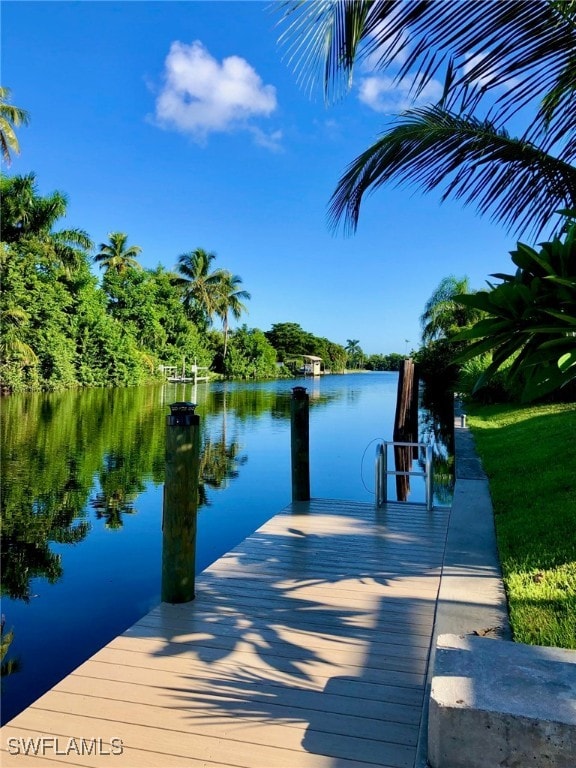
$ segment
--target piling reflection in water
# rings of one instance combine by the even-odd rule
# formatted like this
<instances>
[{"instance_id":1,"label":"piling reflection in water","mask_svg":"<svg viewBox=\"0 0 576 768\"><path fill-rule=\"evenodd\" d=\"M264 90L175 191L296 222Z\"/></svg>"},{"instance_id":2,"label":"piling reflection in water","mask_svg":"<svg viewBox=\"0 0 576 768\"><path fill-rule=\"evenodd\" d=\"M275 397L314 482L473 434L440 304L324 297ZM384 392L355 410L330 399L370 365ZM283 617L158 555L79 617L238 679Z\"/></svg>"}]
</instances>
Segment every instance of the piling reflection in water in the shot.
<instances>
[{"instance_id":1,"label":"piling reflection in water","mask_svg":"<svg viewBox=\"0 0 576 768\"><path fill-rule=\"evenodd\" d=\"M395 469L397 473L395 477L396 485L396 497L398 501L407 501L410 493L410 477L407 473L412 470L412 459L413 453L411 447L399 446L394 446L394 451ZM412 439L406 441L412 441Z\"/></svg>"}]
</instances>

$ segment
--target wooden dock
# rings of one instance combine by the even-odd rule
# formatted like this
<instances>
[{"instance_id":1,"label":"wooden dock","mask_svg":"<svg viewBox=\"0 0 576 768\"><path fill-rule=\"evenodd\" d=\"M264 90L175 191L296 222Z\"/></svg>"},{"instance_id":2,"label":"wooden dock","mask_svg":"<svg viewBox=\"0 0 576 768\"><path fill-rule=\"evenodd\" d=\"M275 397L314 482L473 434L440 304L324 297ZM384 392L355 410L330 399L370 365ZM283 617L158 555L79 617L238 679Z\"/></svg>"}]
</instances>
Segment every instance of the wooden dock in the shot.
<instances>
[{"instance_id":1,"label":"wooden dock","mask_svg":"<svg viewBox=\"0 0 576 768\"><path fill-rule=\"evenodd\" d=\"M147 768L414 768L431 639L445 543L449 510L394 504L380 510L363 503L317 500L292 504L197 577L197 599L182 605L162 604L116 638L2 729L0 765L29 767L83 766ZM23 754L25 745L39 745L39 755Z\"/></svg>"}]
</instances>

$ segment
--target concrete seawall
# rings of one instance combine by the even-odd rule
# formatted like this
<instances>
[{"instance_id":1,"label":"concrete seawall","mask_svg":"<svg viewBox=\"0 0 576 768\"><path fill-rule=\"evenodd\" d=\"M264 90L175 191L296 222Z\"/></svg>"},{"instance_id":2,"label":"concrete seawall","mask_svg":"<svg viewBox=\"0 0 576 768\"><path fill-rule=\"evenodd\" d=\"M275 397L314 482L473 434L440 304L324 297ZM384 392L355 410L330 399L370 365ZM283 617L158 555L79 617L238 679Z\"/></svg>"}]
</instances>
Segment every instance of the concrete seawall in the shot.
<instances>
[{"instance_id":1,"label":"concrete seawall","mask_svg":"<svg viewBox=\"0 0 576 768\"><path fill-rule=\"evenodd\" d=\"M460 426L459 418L455 427L455 486L436 616L435 635L476 633L504 639L511 639L507 607L496 542L493 510L488 481L476 452L472 436L469 430Z\"/></svg>"},{"instance_id":2,"label":"concrete seawall","mask_svg":"<svg viewBox=\"0 0 576 768\"><path fill-rule=\"evenodd\" d=\"M495 536L494 517L488 481L476 452L472 436L457 417L455 427L456 481L438 601L428 680L430 685L428 706L421 731L418 767L429 765L433 768L522 768L572 768L576 763L576 651L529 646L512 642Z\"/></svg>"},{"instance_id":3,"label":"concrete seawall","mask_svg":"<svg viewBox=\"0 0 576 768\"><path fill-rule=\"evenodd\" d=\"M473 438L469 430L461 425L461 418L457 416L454 427L455 445L455 488L447 536L444 561L438 598L428 677L428 694L420 733L417 768L428 767L428 706L434 669L435 655L438 637L445 634L465 635L473 633L506 639L511 637L506 600L496 544L493 510L487 478L475 449Z\"/></svg>"}]
</instances>

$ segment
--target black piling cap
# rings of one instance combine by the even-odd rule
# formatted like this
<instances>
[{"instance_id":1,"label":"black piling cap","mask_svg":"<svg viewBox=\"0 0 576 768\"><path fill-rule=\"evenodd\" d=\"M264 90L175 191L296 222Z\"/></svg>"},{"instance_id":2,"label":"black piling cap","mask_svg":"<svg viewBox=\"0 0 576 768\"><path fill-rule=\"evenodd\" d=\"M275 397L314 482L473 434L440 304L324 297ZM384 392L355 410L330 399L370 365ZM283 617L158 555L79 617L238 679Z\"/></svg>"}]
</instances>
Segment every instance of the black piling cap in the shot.
<instances>
[{"instance_id":1,"label":"black piling cap","mask_svg":"<svg viewBox=\"0 0 576 768\"><path fill-rule=\"evenodd\" d=\"M168 425L173 426L187 426L199 423L199 417L195 413L196 403L183 401L170 404L169 405L171 413L168 417Z\"/></svg>"},{"instance_id":2,"label":"black piling cap","mask_svg":"<svg viewBox=\"0 0 576 768\"><path fill-rule=\"evenodd\" d=\"M300 386L296 386L292 388L293 396L294 399L304 399L306 396L307 391L306 387Z\"/></svg>"}]
</instances>

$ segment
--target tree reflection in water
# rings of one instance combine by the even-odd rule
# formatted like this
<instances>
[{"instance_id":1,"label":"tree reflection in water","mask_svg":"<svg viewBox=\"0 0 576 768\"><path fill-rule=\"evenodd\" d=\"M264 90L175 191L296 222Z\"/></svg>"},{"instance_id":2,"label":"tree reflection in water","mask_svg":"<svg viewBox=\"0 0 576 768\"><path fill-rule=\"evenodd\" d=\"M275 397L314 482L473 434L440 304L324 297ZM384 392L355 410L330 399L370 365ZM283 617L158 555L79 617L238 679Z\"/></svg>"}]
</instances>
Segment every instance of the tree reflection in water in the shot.
<instances>
[{"instance_id":1,"label":"tree reflection in water","mask_svg":"<svg viewBox=\"0 0 576 768\"><path fill-rule=\"evenodd\" d=\"M222 417L220 433L214 440L205 431L200 460L200 474L199 505L210 505L206 491L206 486L216 489L225 488L230 480L239 476L238 468L247 462L248 456L240 456L240 447L236 435L228 442L227 431L228 427L227 420L227 402L229 395L225 387L221 394L221 401L215 404Z\"/></svg>"},{"instance_id":2,"label":"tree reflection in water","mask_svg":"<svg viewBox=\"0 0 576 768\"><path fill-rule=\"evenodd\" d=\"M18 657L6 658L8 652L11 644L14 638L14 630L5 631L5 617L2 615L0 622L0 677L3 678L7 677L18 671L21 667L20 661Z\"/></svg>"},{"instance_id":3,"label":"tree reflection in water","mask_svg":"<svg viewBox=\"0 0 576 768\"><path fill-rule=\"evenodd\" d=\"M110 527L122 526L122 514L133 509L133 501L144 486L143 477L150 474L154 455L162 451L160 432L153 429L154 419L150 409L155 400L149 389L138 391L106 391L98 390L9 397L3 403L1 440L2 466L1 492L2 520L0 543L3 565L2 595L27 602L31 598L31 580L41 578L52 584L62 577L62 555L52 550L52 544L76 545L83 541L91 529L89 519L90 497L95 481L99 481L100 491L93 500L97 518L103 516Z\"/></svg>"},{"instance_id":4,"label":"tree reflection in water","mask_svg":"<svg viewBox=\"0 0 576 768\"><path fill-rule=\"evenodd\" d=\"M95 511L97 520L105 520L105 527L111 529L120 529L123 525L123 516L134 514L136 510L134 504L139 494L145 490L145 483L139 473L138 458L133 450L131 452L123 454L116 452L108 454L104 458L102 467L98 473L100 491L90 499L90 505Z\"/></svg>"},{"instance_id":5,"label":"tree reflection in water","mask_svg":"<svg viewBox=\"0 0 576 768\"><path fill-rule=\"evenodd\" d=\"M122 530L126 517L138 513L138 499L150 481L160 486L164 480L166 414L158 400L157 387L126 390L95 390L9 397L3 404L1 441L2 471L1 487L2 521L0 544L3 566L2 594L13 599L30 601L32 579L41 578L52 584L62 577L62 556L51 549L53 544L77 544L83 541L91 529L90 512L111 531ZM209 505L208 489L221 489L238 476L240 467L246 462L236 432L229 438L228 411L234 411L234 422L258 417L271 409L278 415L286 409L277 393L245 390L241 392L212 391L207 388L202 407L202 445L199 497L200 505ZM218 427L213 423L212 416L218 419Z\"/></svg>"}]
</instances>

